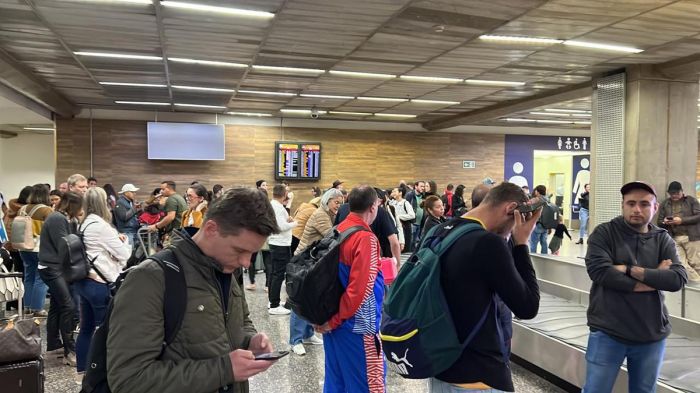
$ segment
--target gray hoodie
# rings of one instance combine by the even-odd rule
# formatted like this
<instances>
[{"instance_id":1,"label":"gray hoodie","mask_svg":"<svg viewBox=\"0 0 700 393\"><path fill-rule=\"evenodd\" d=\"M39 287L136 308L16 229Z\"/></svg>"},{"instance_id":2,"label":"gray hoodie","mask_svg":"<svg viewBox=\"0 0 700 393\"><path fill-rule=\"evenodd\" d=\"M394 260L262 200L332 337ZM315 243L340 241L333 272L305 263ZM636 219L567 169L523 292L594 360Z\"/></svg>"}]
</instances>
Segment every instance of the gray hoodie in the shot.
<instances>
[{"instance_id":1,"label":"gray hoodie","mask_svg":"<svg viewBox=\"0 0 700 393\"><path fill-rule=\"evenodd\" d=\"M683 288L687 281L687 274L678 257L673 240L667 231L651 224L647 233L640 233L630 226L620 216L608 222L599 225L589 237L587 253L585 261L588 273L593 283L591 288L588 312L588 324L592 330L599 330L609 335L628 343L648 343L661 340L670 334L671 329L662 291L674 292ZM632 292L638 281L613 268L613 265L632 265L646 268L643 283L658 290L649 292ZM672 259L672 266L667 270L656 269L663 259Z\"/></svg>"}]
</instances>

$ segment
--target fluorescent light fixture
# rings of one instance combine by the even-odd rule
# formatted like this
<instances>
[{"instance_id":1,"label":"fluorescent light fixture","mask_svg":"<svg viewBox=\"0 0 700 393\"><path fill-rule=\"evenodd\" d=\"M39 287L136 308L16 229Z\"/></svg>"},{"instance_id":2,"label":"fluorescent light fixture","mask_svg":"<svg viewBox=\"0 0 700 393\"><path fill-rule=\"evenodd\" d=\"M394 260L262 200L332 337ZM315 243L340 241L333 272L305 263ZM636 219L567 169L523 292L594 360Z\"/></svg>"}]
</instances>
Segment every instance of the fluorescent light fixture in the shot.
<instances>
[{"instance_id":1,"label":"fluorescent light fixture","mask_svg":"<svg viewBox=\"0 0 700 393\"><path fill-rule=\"evenodd\" d=\"M525 82L505 81L489 80L467 79L464 82L471 85L493 86L512 87L517 86L521 86L525 85Z\"/></svg>"},{"instance_id":2,"label":"fluorescent light fixture","mask_svg":"<svg viewBox=\"0 0 700 393\"><path fill-rule=\"evenodd\" d=\"M313 110L301 109L280 109L280 112L284 113L295 114L311 114ZM314 111L313 113L321 114L325 114L328 112L321 110L317 110L319 111Z\"/></svg>"},{"instance_id":3,"label":"fluorescent light fixture","mask_svg":"<svg viewBox=\"0 0 700 393\"><path fill-rule=\"evenodd\" d=\"M378 113L375 113L374 116L382 117L399 118L414 118L418 115L400 114Z\"/></svg>"},{"instance_id":4,"label":"fluorescent light fixture","mask_svg":"<svg viewBox=\"0 0 700 393\"><path fill-rule=\"evenodd\" d=\"M376 97L365 97L361 96L356 98L359 100L373 101L390 102L407 102L408 100L409 99L396 98Z\"/></svg>"},{"instance_id":5,"label":"fluorescent light fixture","mask_svg":"<svg viewBox=\"0 0 700 393\"><path fill-rule=\"evenodd\" d=\"M56 129L52 127L23 127L24 130L41 131L53 131Z\"/></svg>"},{"instance_id":6,"label":"fluorescent light fixture","mask_svg":"<svg viewBox=\"0 0 700 393\"><path fill-rule=\"evenodd\" d=\"M273 66L253 65L252 67L254 70L265 71L281 72L286 73L294 73L313 74L317 75L320 74L325 73L325 70L319 69L300 68L294 67L281 67Z\"/></svg>"},{"instance_id":7,"label":"fluorescent light fixture","mask_svg":"<svg viewBox=\"0 0 700 393\"><path fill-rule=\"evenodd\" d=\"M186 58L172 57L168 57L168 61L177 62L189 64L207 65L214 66L229 67L236 68L245 68L249 67L245 64L219 61L201 60Z\"/></svg>"},{"instance_id":8,"label":"fluorescent light fixture","mask_svg":"<svg viewBox=\"0 0 700 393\"><path fill-rule=\"evenodd\" d=\"M445 83L459 83L463 82L463 79L459 78L432 77L422 76L413 76L403 75L398 78L405 79L403 80L422 82Z\"/></svg>"},{"instance_id":9,"label":"fluorescent light fixture","mask_svg":"<svg viewBox=\"0 0 700 393\"><path fill-rule=\"evenodd\" d=\"M329 111L328 113L332 115L340 115L359 116L366 116L373 115L373 113L361 112L356 112L338 111Z\"/></svg>"},{"instance_id":10,"label":"fluorescent light fixture","mask_svg":"<svg viewBox=\"0 0 700 393\"><path fill-rule=\"evenodd\" d=\"M591 121L575 121L574 124L590 125L591 123Z\"/></svg>"},{"instance_id":11,"label":"fluorescent light fixture","mask_svg":"<svg viewBox=\"0 0 700 393\"><path fill-rule=\"evenodd\" d=\"M117 58L122 59L146 60L153 61L161 61L162 57L158 56L140 55L129 54L115 53L102 52L84 51L77 51L74 53L75 55L93 57Z\"/></svg>"},{"instance_id":12,"label":"fluorescent light fixture","mask_svg":"<svg viewBox=\"0 0 700 393\"><path fill-rule=\"evenodd\" d=\"M196 104L180 103L176 103L173 105L181 107L206 108L209 109L224 109L228 108L226 106L206 105Z\"/></svg>"},{"instance_id":13,"label":"fluorescent light fixture","mask_svg":"<svg viewBox=\"0 0 700 393\"><path fill-rule=\"evenodd\" d=\"M592 117L592 114L588 113L572 113L571 116L574 117Z\"/></svg>"},{"instance_id":14,"label":"fluorescent light fixture","mask_svg":"<svg viewBox=\"0 0 700 393\"><path fill-rule=\"evenodd\" d=\"M533 123L538 122L534 119L518 118L506 118L502 120L504 120L508 122L518 122L529 123Z\"/></svg>"},{"instance_id":15,"label":"fluorescent light fixture","mask_svg":"<svg viewBox=\"0 0 700 393\"><path fill-rule=\"evenodd\" d=\"M172 87L176 89L185 90L199 91L216 92L223 92L230 93L235 92L235 89L223 88L200 87L196 86L195 86L173 85Z\"/></svg>"},{"instance_id":16,"label":"fluorescent light fixture","mask_svg":"<svg viewBox=\"0 0 700 393\"><path fill-rule=\"evenodd\" d=\"M238 90L238 93L253 94L265 95L280 96L294 96L298 95L296 93L282 92L259 91L257 91L259 90Z\"/></svg>"},{"instance_id":17,"label":"fluorescent light fixture","mask_svg":"<svg viewBox=\"0 0 700 393\"><path fill-rule=\"evenodd\" d=\"M136 83L114 82L99 82L99 84L107 86L118 86L139 87L146 87L161 88L165 88L168 86L166 85L162 84L158 84Z\"/></svg>"},{"instance_id":18,"label":"fluorescent light fixture","mask_svg":"<svg viewBox=\"0 0 700 393\"><path fill-rule=\"evenodd\" d=\"M171 105L170 103L158 102L152 102L132 101L113 101L118 104L133 105L139 105L160 106L167 106Z\"/></svg>"},{"instance_id":19,"label":"fluorescent light fixture","mask_svg":"<svg viewBox=\"0 0 700 393\"><path fill-rule=\"evenodd\" d=\"M490 35L481 35L479 38L483 40L491 41L506 42L520 43L533 44L556 44L561 43L564 41L559 39L545 38L536 37L514 36Z\"/></svg>"},{"instance_id":20,"label":"fluorescent light fixture","mask_svg":"<svg viewBox=\"0 0 700 393\"><path fill-rule=\"evenodd\" d=\"M586 48L593 49L597 49L629 53L638 53L643 52L643 49L636 48L616 45L604 44L589 42L574 40L568 40L564 41L564 45Z\"/></svg>"},{"instance_id":21,"label":"fluorescent light fixture","mask_svg":"<svg viewBox=\"0 0 700 393\"><path fill-rule=\"evenodd\" d=\"M226 7L214 6L176 1L170 1L166 0L159 3L162 5L168 7L191 10L218 13L237 16L268 19L273 18L275 14L268 12L256 11L241 9Z\"/></svg>"},{"instance_id":22,"label":"fluorescent light fixture","mask_svg":"<svg viewBox=\"0 0 700 393\"><path fill-rule=\"evenodd\" d=\"M572 124L572 122L571 121L559 120L536 120L537 123L556 124Z\"/></svg>"},{"instance_id":23,"label":"fluorescent light fixture","mask_svg":"<svg viewBox=\"0 0 700 393\"><path fill-rule=\"evenodd\" d=\"M152 0L89 0L87 1L102 3L126 3L139 4L148 5L152 4Z\"/></svg>"},{"instance_id":24,"label":"fluorescent light fixture","mask_svg":"<svg viewBox=\"0 0 700 393\"><path fill-rule=\"evenodd\" d=\"M328 74L339 76L351 77L370 78L385 79L389 79L396 78L396 75L379 73L356 72L331 70Z\"/></svg>"},{"instance_id":25,"label":"fluorescent light fixture","mask_svg":"<svg viewBox=\"0 0 700 393\"><path fill-rule=\"evenodd\" d=\"M454 101L447 101L433 100L415 99L411 99L410 101L411 103L424 104L445 105L455 105L460 104L460 102Z\"/></svg>"},{"instance_id":26,"label":"fluorescent light fixture","mask_svg":"<svg viewBox=\"0 0 700 393\"><path fill-rule=\"evenodd\" d=\"M330 95L312 94L311 94L300 94L300 97L313 98L320 98L335 99L348 100L353 99L356 97L352 96Z\"/></svg>"},{"instance_id":27,"label":"fluorescent light fixture","mask_svg":"<svg viewBox=\"0 0 700 393\"><path fill-rule=\"evenodd\" d=\"M271 117L272 115L267 113L263 113L243 112L227 112L225 113L229 115L240 116L260 117Z\"/></svg>"},{"instance_id":28,"label":"fluorescent light fixture","mask_svg":"<svg viewBox=\"0 0 700 393\"><path fill-rule=\"evenodd\" d=\"M573 109L565 109L551 108L547 108L543 110L550 112L567 113L590 113L590 111Z\"/></svg>"},{"instance_id":29,"label":"fluorescent light fixture","mask_svg":"<svg viewBox=\"0 0 700 393\"><path fill-rule=\"evenodd\" d=\"M531 115L553 116L565 117L569 117L572 115L568 113L548 112L530 112Z\"/></svg>"}]
</instances>

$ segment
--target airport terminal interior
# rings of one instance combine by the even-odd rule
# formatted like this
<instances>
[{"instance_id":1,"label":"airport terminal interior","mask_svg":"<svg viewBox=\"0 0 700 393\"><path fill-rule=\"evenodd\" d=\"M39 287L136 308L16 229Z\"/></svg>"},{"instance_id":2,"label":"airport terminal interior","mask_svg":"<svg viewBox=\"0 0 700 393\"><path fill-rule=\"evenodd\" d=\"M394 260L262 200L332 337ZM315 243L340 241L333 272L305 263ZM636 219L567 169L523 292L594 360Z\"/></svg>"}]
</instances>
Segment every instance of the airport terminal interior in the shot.
<instances>
[{"instance_id":1,"label":"airport terminal interior","mask_svg":"<svg viewBox=\"0 0 700 393\"><path fill-rule=\"evenodd\" d=\"M588 329L586 313L592 281L586 269L587 239L596 227L621 215L621 185L638 180L653 186L661 203L675 191L696 199L700 194L699 120L700 91L700 0L0 0L0 190L4 216L25 187L44 183L56 191L75 173L94 180L98 187L112 186L115 199L129 191L137 204L152 199L165 180L177 183L177 193L183 196L196 181L214 196L215 186L255 188L264 180L271 198L274 185L286 183L291 217L302 205L339 184L347 193L360 184L390 191L399 187L411 192L419 181L451 204L455 188L463 193L465 213L473 208L471 197L474 187L513 183L532 194L540 184L567 232L552 251L553 230L530 255L541 293L539 312L532 320L513 319L511 368L515 392L576 392L585 384ZM672 328L656 387L657 392L700 392L700 251L687 252L688 284L678 292L663 292ZM324 345L305 345L305 356L293 352L250 380L250 392L321 392L324 388ZM290 315L271 315L263 264L259 258L251 266L258 283L254 288L244 271L244 291L256 329L268 334L275 349L288 350ZM15 317L39 321L45 353L50 290L43 309L23 315L22 260L0 271L0 327ZM72 366L46 360L34 385L16 386L0 361L0 392L79 392L83 376ZM429 392L428 381L407 379L388 369L386 383L387 392ZM153 235L143 231L131 241L148 256L155 251ZM621 366L613 392L628 392L628 368ZM0 239L11 245L6 233L13 221L5 219ZM403 263L412 255L406 247L399 257Z\"/></svg>"}]
</instances>

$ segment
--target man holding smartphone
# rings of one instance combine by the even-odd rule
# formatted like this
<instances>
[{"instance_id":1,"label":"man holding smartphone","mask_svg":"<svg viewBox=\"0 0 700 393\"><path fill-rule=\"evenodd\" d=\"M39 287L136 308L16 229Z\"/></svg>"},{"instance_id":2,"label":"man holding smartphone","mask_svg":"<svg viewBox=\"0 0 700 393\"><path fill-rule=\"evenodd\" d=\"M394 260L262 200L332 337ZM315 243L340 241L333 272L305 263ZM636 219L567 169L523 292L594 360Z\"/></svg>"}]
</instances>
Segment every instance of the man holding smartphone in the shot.
<instances>
[{"instance_id":1,"label":"man holding smartphone","mask_svg":"<svg viewBox=\"0 0 700 393\"><path fill-rule=\"evenodd\" d=\"M672 181L669 185L667 191L669 198L665 200L661 203L657 220L658 225L667 230L673 237L680 260L686 269L689 281L700 282L700 204L696 198L684 194L681 183L677 181Z\"/></svg>"}]
</instances>

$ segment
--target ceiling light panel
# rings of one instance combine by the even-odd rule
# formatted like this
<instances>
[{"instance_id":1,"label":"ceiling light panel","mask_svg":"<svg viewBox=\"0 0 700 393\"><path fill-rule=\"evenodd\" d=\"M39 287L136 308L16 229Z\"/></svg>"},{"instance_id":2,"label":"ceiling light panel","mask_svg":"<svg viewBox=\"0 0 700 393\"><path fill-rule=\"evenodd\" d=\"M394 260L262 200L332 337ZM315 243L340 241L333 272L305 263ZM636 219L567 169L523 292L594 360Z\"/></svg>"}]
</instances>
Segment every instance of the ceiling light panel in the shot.
<instances>
[{"instance_id":1,"label":"ceiling light panel","mask_svg":"<svg viewBox=\"0 0 700 393\"><path fill-rule=\"evenodd\" d=\"M171 86L176 89L183 90L195 91L214 92L230 93L235 92L235 89L223 88L202 87L194 86L176 85Z\"/></svg>"},{"instance_id":2,"label":"ceiling light panel","mask_svg":"<svg viewBox=\"0 0 700 393\"><path fill-rule=\"evenodd\" d=\"M632 47L623 46L606 44L589 42L574 40L568 40L564 41L564 45L585 48L619 52L628 53L638 53L643 52L643 49L640 49Z\"/></svg>"},{"instance_id":3,"label":"ceiling light panel","mask_svg":"<svg viewBox=\"0 0 700 393\"><path fill-rule=\"evenodd\" d=\"M98 82L102 85L107 86L114 86L135 87L142 87L161 88L165 88L168 86L164 84L157 84L137 83L115 82Z\"/></svg>"},{"instance_id":4,"label":"ceiling light panel","mask_svg":"<svg viewBox=\"0 0 700 393\"><path fill-rule=\"evenodd\" d=\"M331 95L311 94L302 94L298 95L301 97L310 98L333 99L346 100L354 99L356 97L352 96Z\"/></svg>"},{"instance_id":5,"label":"ceiling light panel","mask_svg":"<svg viewBox=\"0 0 700 393\"><path fill-rule=\"evenodd\" d=\"M573 114L568 113L550 112L528 112L532 115L549 116L568 117L569 117Z\"/></svg>"},{"instance_id":6,"label":"ceiling light panel","mask_svg":"<svg viewBox=\"0 0 700 393\"><path fill-rule=\"evenodd\" d=\"M489 80L467 79L464 82L471 85L486 86L494 86L509 87L524 86L526 82L505 81Z\"/></svg>"},{"instance_id":7,"label":"ceiling light panel","mask_svg":"<svg viewBox=\"0 0 700 393\"><path fill-rule=\"evenodd\" d=\"M392 118L413 118L417 117L417 115L403 114L398 114L380 113L375 113L374 116Z\"/></svg>"},{"instance_id":8,"label":"ceiling light panel","mask_svg":"<svg viewBox=\"0 0 700 393\"><path fill-rule=\"evenodd\" d=\"M170 104L171 103L159 102L155 102L135 101L116 101L114 102L118 104L133 105L137 105L158 106L169 106Z\"/></svg>"},{"instance_id":9,"label":"ceiling light panel","mask_svg":"<svg viewBox=\"0 0 700 393\"><path fill-rule=\"evenodd\" d=\"M543 110L550 112L569 113L590 113L590 111L574 109L567 109L551 108L547 108Z\"/></svg>"},{"instance_id":10,"label":"ceiling light panel","mask_svg":"<svg viewBox=\"0 0 700 393\"><path fill-rule=\"evenodd\" d=\"M55 128L51 127L23 127L23 130L40 131L55 131Z\"/></svg>"},{"instance_id":11,"label":"ceiling light panel","mask_svg":"<svg viewBox=\"0 0 700 393\"><path fill-rule=\"evenodd\" d=\"M173 105L181 107L204 108L209 109L224 109L228 108L226 106L206 105L198 104L180 103L176 103Z\"/></svg>"},{"instance_id":12,"label":"ceiling light panel","mask_svg":"<svg viewBox=\"0 0 700 393\"><path fill-rule=\"evenodd\" d=\"M536 120L537 123L552 124L572 124L572 122L571 121L559 120Z\"/></svg>"},{"instance_id":13,"label":"ceiling light panel","mask_svg":"<svg viewBox=\"0 0 700 393\"><path fill-rule=\"evenodd\" d=\"M214 6L184 2L164 0L159 3L163 6L173 8L207 12L243 17L265 19L269 19L274 18L275 14L268 12L249 10L227 7Z\"/></svg>"},{"instance_id":14,"label":"ceiling light panel","mask_svg":"<svg viewBox=\"0 0 700 393\"><path fill-rule=\"evenodd\" d=\"M325 73L326 71L322 69L311 69L307 68L287 67L268 66L258 65L253 65L252 68L257 71L265 71L283 73L295 73L304 74L319 75Z\"/></svg>"},{"instance_id":15,"label":"ceiling light panel","mask_svg":"<svg viewBox=\"0 0 700 393\"><path fill-rule=\"evenodd\" d=\"M280 112L288 114L312 114L312 110L302 109L280 109ZM325 114L328 112L320 110L319 110L317 111L313 111L313 113L321 114Z\"/></svg>"},{"instance_id":16,"label":"ceiling light panel","mask_svg":"<svg viewBox=\"0 0 700 393\"><path fill-rule=\"evenodd\" d=\"M339 111L329 111L328 113L332 115L339 115L358 116L364 116L373 115L373 113L365 112L357 112Z\"/></svg>"},{"instance_id":17,"label":"ceiling light panel","mask_svg":"<svg viewBox=\"0 0 700 393\"><path fill-rule=\"evenodd\" d=\"M244 112L226 112L226 114L236 116L260 117L271 117L272 115L273 114L264 113Z\"/></svg>"},{"instance_id":18,"label":"ceiling light panel","mask_svg":"<svg viewBox=\"0 0 700 393\"><path fill-rule=\"evenodd\" d=\"M143 60L152 61L161 61L162 57L157 56L141 55L132 54L116 53L103 52L83 51L77 51L73 53L78 56L95 57L111 58L124 59Z\"/></svg>"},{"instance_id":19,"label":"ceiling light panel","mask_svg":"<svg viewBox=\"0 0 700 393\"><path fill-rule=\"evenodd\" d=\"M359 100L369 101L388 102L406 102L409 100L407 99L397 98L377 97L370 97L360 96L356 98Z\"/></svg>"},{"instance_id":20,"label":"ceiling light panel","mask_svg":"<svg viewBox=\"0 0 700 393\"><path fill-rule=\"evenodd\" d=\"M457 101L447 101L433 100L415 99L411 99L410 102L413 103L419 104L434 105L457 105L461 103Z\"/></svg>"},{"instance_id":21,"label":"ceiling light panel","mask_svg":"<svg viewBox=\"0 0 700 393\"><path fill-rule=\"evenodd\" d=\"M481 35L479 38L482 40L488 41L509 43L530 44L558 44L563 42L563 40L557 39L536 37L518 36L487 35Z\"/></svg>"},{"instance_id":22,"label":"ceiling light panel","mask_svg":"<svg viewBox=\"0 0 700 393\"><path fill-rule=\"evenodd\" d=\"M212 66L226 67L237 68L248 68L247 64L239 63L228 62L218 61L202 60L186 58L172 57L168 57L169 61L188 64L192 64Z\"/></svg>"},{"instance_id":23,"label":"ceiling light panel","mask_svg":"<svg viewBox=\"0 0 700 393\"><path fill-rule=\"evenodd\" d=\"M391 79L396 78L396 75L389 74L375 73L358 72L344 71L330 70L329 74L337 76L348 77L364 78L385 79Z\"/></svg>"},{"instance_id":24,"label":"ceiling light panel","mask_svg":"<svg viewBox=\"0 0 700 393\"><path fill-rule=\"evenodd\" d=\"M432 77L426 76L415 76L403 75L399 77L401 80L421 82L440 83L459 83L463 82L463 79L459 78Z\"/></svg>"},{"instance_id":25,"label":"ceiling light panel","mask_svg":"<svg viewBox=\"0 0 700 393\"><path fill-rule=\"evenodd\" d=\"M536 121L535 119L517 118L506 118L502 120L504 120L508 122L516 122L531 123L535 123Z\"/></svg>"},{"instance_id":26,"label":"ceiling light panel","mask_svg":"<svg viewBox=\"0 0 700 393\"><path fill-rule=\"evenodd\" d=\"M281 92L264 91L250 90L238 90L238 93L251 94L263 95L280 96L297 96L297 93Z\"/></svg>"}]
</instances>

